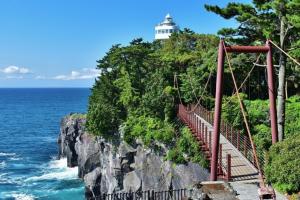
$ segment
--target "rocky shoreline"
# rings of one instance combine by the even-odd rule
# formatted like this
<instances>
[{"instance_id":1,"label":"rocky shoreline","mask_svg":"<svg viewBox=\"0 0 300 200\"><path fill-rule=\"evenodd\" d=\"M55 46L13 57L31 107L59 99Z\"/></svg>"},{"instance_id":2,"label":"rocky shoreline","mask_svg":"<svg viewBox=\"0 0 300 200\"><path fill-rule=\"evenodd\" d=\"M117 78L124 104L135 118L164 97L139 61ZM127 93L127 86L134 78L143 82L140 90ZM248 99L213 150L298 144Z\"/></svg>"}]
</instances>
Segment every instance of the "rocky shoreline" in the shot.
<instances>
[{"instance_id":1,"label":"rocky shoreline","mask_svg":"<svg viewBox=\"0 0 300 200\"><path fill-rule=\"evenodd\" d=\"M203 168L199 165L194 163L181 164L177 165L169 161L164 160L165 148L156 153L153 149L147 148L137 140L134 147L127 144L119 137L114 141L108 141L102 138L91 135L84 128L86 122L85 118L72 115L68 115L61 120L61 128L58 140L59 151L58 158L66 157L67 161L68 167L74 167L78 166L78 176L85 182L85 195L86 199L93 199L103 193L146 191L147 190L164 191L172 189L188 189L195 188L196 185L208 180L209 176L208 170Z\"/></svg>"}]
</instances>

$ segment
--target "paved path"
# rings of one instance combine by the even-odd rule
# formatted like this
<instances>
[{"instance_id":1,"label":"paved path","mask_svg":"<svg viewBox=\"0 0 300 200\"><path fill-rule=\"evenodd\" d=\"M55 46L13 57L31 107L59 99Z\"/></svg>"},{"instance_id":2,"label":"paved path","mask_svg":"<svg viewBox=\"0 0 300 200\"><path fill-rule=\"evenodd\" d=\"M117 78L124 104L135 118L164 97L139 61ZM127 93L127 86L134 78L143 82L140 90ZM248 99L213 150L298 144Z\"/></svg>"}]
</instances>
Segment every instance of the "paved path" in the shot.
<instances>
[{"instance_id":1,"label":"paved path","mask_svg":"<svg viewBox=\"0 0 300 200\"><path fill-rule=\"evenodd\" d=\"M259 187L258 186L258 182L254 181L240 181L238 182L231 182L229 183L233 189L237 192L237 198L240 200L255 200L259 199L258 192L257 192ZM275 191L276 193L276 200L287 200L287 198L283 195Z\"/></svg>"},{"instance_id":2,"label":"paved path","mask_svg":"<svg viewBox=\"0 0 300 200\"><path fill-rule=\"evenodd\" d=\"M222 162L223 166L227 166L227 162L226 158L227 154L231 154L231 173L233 181L249 180L258 179L258 170L254 167L252 163L250 163L238 149L234 146L221 134L220 135L220 144L222 144ZM198 114L194 113L195 116L203 123L207 126L208 130L209 131L213 132L213 128L212 125L205 120L200 116Z\"/></svg>"}]
</instances>

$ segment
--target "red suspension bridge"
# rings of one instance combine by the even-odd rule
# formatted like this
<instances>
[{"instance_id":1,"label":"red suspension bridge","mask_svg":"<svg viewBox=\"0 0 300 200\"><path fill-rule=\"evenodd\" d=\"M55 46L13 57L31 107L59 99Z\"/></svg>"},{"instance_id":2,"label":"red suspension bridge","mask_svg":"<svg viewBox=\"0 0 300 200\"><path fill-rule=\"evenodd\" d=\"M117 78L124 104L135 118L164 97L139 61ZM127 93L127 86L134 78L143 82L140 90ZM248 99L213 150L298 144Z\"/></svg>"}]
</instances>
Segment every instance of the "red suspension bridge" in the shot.
<instances>
[{"instance_id":1,"label":"red suspension bridge","mask_svg":"<svg viewBox=\"0 0 300 200\"><path fill-rule=\"evenodd\" d=\"M221 132L220 139L217 172L218 177L222 178L228 181L246 180L253 179L258 179L258 171L253 156L253 151L248 137L228 124L222 121L220 131ZM198 140L202 150L204 151L207 159L211 160L212 155L213 119L213 112L210 112L200 105L199 104L191 113L188 108L183 105L179 105L178 117L190 128L196 140Z\"/></svg>"},{"instance_id":2,"label":"red suspension bridge","mask_svg":"<svg viewBox=\"0 0 300 200\"><path fill-rule=\"evenodd\" d=\"M178 118L188 126L199 143L207 158L210 162L211 181L216 181L219 177L230 181L234 181L254 179L260 179L260 196L269 195L275 198L275 194L272 188L266 187L263 174L261 167L264 162L263 156L258 156L252 138L250 128L244 106L241 99L234 74L231 65L229 58L228 53L263 53L267 54L267 67L268 91L270 106L270 120L272 143L276 143L278 139L276 106L274 76L274 68L272 58L272 50L271 43L281 51L284 51L268 39L265 46L226 46L222 39L219 44L217 75L216 80L215 103L214 112L207 110L200 105L200 98L196 105L191 105L185 106L181 103L178 107ZM223 88L224 62L225 58L227 59L229 68L234 85L236 95L238 99L244 122L246 128L246 134L241 134L241 131L235 129L230 125L221 120L221 115ZM175 75L174 82L178 87L178 83ZM290 57L295 62L289 55L286 56ZM251 73L252 68L249 73Z\"/></svg>"}]
</instances>

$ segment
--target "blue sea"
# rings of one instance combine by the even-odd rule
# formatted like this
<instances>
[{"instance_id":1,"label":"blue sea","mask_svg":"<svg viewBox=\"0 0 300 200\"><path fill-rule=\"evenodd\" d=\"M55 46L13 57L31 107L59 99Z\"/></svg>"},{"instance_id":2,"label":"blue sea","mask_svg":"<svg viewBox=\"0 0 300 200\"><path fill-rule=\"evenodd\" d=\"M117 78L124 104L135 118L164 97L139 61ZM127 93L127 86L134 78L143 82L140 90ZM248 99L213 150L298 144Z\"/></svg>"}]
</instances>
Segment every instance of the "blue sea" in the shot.
<instances>
[{"instance_id":1,"label":"blue sea","mask_svg":"<svg viewBox=\"0 0 300 200\"><path fill-rule=\"evenodd\" d=\"M82 113L86 112L87 108L88 97L90 93L90 89L0 89L0 199L10 200L13 199L24 200L39 199L54 200L65 199L78 200L84 199L84 189L83 182L77 178L77 168L67 168L66 159L56 160L58 151L57 142L60 126L60 121L63 116L71 112L78 112Z\"/></svg>"}]
</instances>

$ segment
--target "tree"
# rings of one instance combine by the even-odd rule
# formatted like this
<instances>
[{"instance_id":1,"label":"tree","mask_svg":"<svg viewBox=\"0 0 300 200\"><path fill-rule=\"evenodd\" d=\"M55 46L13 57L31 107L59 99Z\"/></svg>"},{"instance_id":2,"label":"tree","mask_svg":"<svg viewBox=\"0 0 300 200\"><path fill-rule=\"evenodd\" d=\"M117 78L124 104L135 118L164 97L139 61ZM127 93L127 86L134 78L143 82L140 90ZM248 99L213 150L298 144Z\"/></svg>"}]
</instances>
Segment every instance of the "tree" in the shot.
<instances>
[{"instance_id":1,"label":"tree","mask_svg":"<svg viewBox=\"0 0 300 200\"><path fill-rule=\"evenodd\" d=\"M240 25L236 28L224 28L219 31L219 34L229 38L233 41L242 44L248 44L262 43L267 38L279 43L281 48L286 51L294 45L300 39L299 28L299 16L300 4L299 0L253 0L253 5L238 3L229 3L225 8L221 8L218 6L205 5L206 9L219 15L226 19L230 19L234 18ZM278 92L277 96L278 102L277 108L279 140L282 140L284 135L285 109L285 94L286 74L287 60L281 51L277 62L279 62L278 83Z\"/></svg>"}]
</instances>

